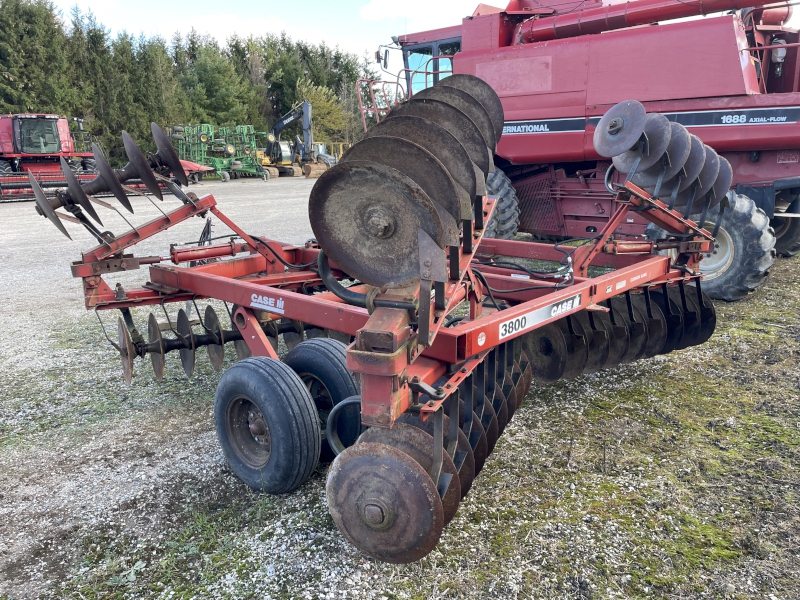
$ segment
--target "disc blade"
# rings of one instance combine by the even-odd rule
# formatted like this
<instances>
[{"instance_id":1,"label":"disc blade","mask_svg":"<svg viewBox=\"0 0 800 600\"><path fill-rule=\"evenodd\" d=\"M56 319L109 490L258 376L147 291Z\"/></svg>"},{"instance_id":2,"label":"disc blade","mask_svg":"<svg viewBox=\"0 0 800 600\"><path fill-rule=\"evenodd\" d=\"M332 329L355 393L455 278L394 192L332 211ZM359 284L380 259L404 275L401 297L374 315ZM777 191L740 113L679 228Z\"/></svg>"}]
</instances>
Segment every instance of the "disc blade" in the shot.
<instances>
[{"instance_id":1,"label":"disc blade","mask_svg":"<svg viewBox=\"0 0 800 600\"><path fill-rule=\"evenodd\" d=\"M420 186L431 199L439 204L459 222L465 205L471 209L471 199L465 195L459 199L459 189L445 167L436 157L421 146L401 138L382 136L373 136L355 144L341 157L340 164L355 161L369 161L387 166L404 174Z\"/></svg>"},{"instance_id":2,"label":"disc blade","mask_svg":"<svg viewBox=\"0 0 800 600\"><path fill-rule=\"evenodd\" d=\"M719 156L719 172L713 187L713 193L709 208L714 208L728 192L731 187L733 180L733 174L730 162L724 156ZM702 206L698 206L694 213L699 214L702 210Z\"/></svg>"},{"instance_id":3,"label":"disc blade","mask_svg":"<svg viewBox=\"0 0 800 600\"><path fill-rule=\"evenodd\" d=\"M395 106L386 118L392 118L396 116L413 116L420 117L439 124L451 133L462 145L468 153L471 159L479 168L484 175L490 173L489 152L482 136L478 128L467 115L447 103L431 99L420 98Z\"/></svg>"},{"instance_id":4,"label":"disc blade","mask_svg":"<svg viewBox=\"0 0 800 600\"><path fill-rule=\"evenodd\" d=\"M431 470L433 463L434 438L425 431L410 424L401 421L396 423L389 429L374 427L367 429L358 439L357 444L364 443L378 443L387 445L402 451L416 461L428 474ZM459 478L454 463L447 452L443 452L442 473L451 475L451 479L444 494L441 498L445 527L456 514L461 499Z\"/></svg>"},{"instance_id":5,"label":"disc blade","mask_svg":"<svg viewBox=\"0 0 800 600\"><path fill-rule=\"evenodd\" d=\"M150 313L148 320L148 346L150 346L149 352L152 366L156 380L159 382L163 381L165 369L165 353L163 339L158 321L153 313Z\"/></svg>"},{"instance_id":6,"label":"disc blade","mask_svg":"<svg viewBox=\"0 0 800 600\"><path fill-rule=\"evenodd\" d=\"M453 87L471 95L480 101L492 120L496 140L499 140L503 132L504 122L504 111L503 106L499 97L493 88L483 80L473 75L465 74L453 74L439 80L436 86Z\"/></svg>"},{"instance_id":7,"label":"disc blade","mask_svg":"<svg viewBox=\"0 0 800 600\"><path fill-rule=\"evenodd\" d=\"M628 100L616 104L607 111L600 120L594 132L593 141L595 151L601 156L609 158L622 154L632 149L639 140L644 131L646 116L645 108L641 103L635 100Z\"/></svg>"},{"instance_id":8,"label":"disc blade","mask_svg":"<svg viewBox=\"0 0 800 600\"><path fill-rule=\"evenodd\" d=\"M690 292L688 288L684 288L684 293L682 297L680 286L674 286L669 288L669 294L671 299L681 307L683 320L683 334L679 343L676 347L676 350L681 350L689 347L695 345L700 333L700 315L696 300Z\"/></svg>"},{"instance_id":9,"label":"disc blade","mask_svg":"<svg viewBox=\"0 0 800 600\"><path fill-rule=\"evenodd\" d=\"M97 222L102 226L102 222L96 212L83 189L63 156L59 158L62 172L67 182L67 186L70 197L77 203Z\"/></svg>"},{"instance_id":10,"label":"disc blade","mask_svg":"<svg viewBox=\"0 0 800 600\"><path fill-rule=\"evenodd\" d=\"M683 323L683 311L681 305L675 302L673 298L665 294L661 289L651 291L650 295L653 303L658 305L663 314L666 325L666 337L665 342L661 350L660 354L669 354L678 347L682 339L684 330Z\"/></svg>"},{"instance_id":11,"label":"disc blade","mask_svg":"<svg viewBox=\"0 0 800 600\"><path fill-rule=\"evenodd\" d=\"M45 195L43 191L34 177L32 172L28 172L30 184L33 191L36 205L40 212L44 216L61 232L70 240L72 239Z\"/></svg>"},{"instance_id":12,"label":"disc blade","mask_svg":"<svg viewBox=\"0 0 800 600\"><path fill-rule=\"evenodd\" d=\"M188 179L181 163L174 148L167 137L156 123L151 123L151 131L158 150L157 155L159 161L168 166L175 178L184 186L189 186Z\"/></svg>"},{"instance_id":13,"label":"disc blade","mask_svg":"<svg viewBox=\"0 0 800 600\"><path fill-rule=\"evenodd\" d=\"M530 362L533 380L548 383L555 382L563 377L566 369L568 357L567 344L562 331L556 323L549 323L521 337L527 357Z\"/></svg>"},{"instance_id":14,"label":"disc blade","mask_svg":"<svg viewBox=\"0 0 800 600\"><path fill-rule=\"evenodd\" d=\"M596 318L596 314L591 314L584 310L575 314L575 319L580 322L583 328L586 333L585 338L587 342L588 357L586 365L583 370L583 374L589 374L597 372L604 367L609 356L610 344L609 338L604 323L600 318Z\"/></svg>"},{"instance_id":15,"label":"disc blade","mask_svg":"<svg viewBox=\"0 0 800 600\"><path fill-rule=\"evenodd\" d=\"M695 135L690 135L691 139L691 147L689 157L684 165L684 172L681 183L679 187L679 191L686 190L700 174L706 159L706 153L705 148L701 140Z\"/></svg>"},{"instance_id":16,"label":"disc blade","mask_svg":"<svg viewBox=\"0 0 800 600\"><path fill-rule=\"evenodd\" d=\"M472 415L472 422L470 436L470 444L473 450L475 465L475 473L477 477L484 465L489 453L487 437L485 431L478 415L473 410Z\"/></svg>"},{"instance_id":17,"label":"disc blade","mask_svg":"<svg viewBox=\"0 0 800 600\"><path fill-rule=\"evenodd\" d=\"M443 509L436 487L426 472L414 459L394 447L375 443L361 443L346 449L336 457L328 473L326 484L326 495L331 516L342 534L362 552L378 560L398 564L410 563L422 558L432 551L441 536L444 523Z\"/></svg>"},{"instance_id":18,"label":"disc blade","mask_svg":"<svg viewBox=\"0 0 800 600\"><path fill-rule=\"evenodd\" d=\"M644 130L648 142L647 147L648 153L644 155L644 144L635 144L632 149L613 157L612 161L617 170L623 173L629 173L638 159L637 171L649 169L660 160L667 148L671 137L671 128L669 120L663 115L658 113L654 113L646 115Z\"/></svg>"},{"instance_id":19,"label":"disc blade","mask_svg":"<svg viewBox=\"0 0 800 600\"><path fill-rule=\"evenodd\" d=\"M182 366L187 377L191 378L195 366L196 350L194 335L192 331L189 319L185 311L181 308L178 313L176 330L182 340L185 341L186 346L180 348L179 352Z\"/></svg>"},{"instance_id":20,"label":"disc blade","mask_svg":"<svg viewBox=\"0 0 800 600\"><path fill-rule=\"evenodd\" d=\"M413 98L429 98L445 102L460 110L469 117L478 128L484 140L485 144L493 153L496 149L497 139L492 121L488 113L480 102L468 93L451 87L439 86L434 86L415 93Z\"/></svg>"},{"instance_id":21,"label":"disc blade","mask_svg":"<svg viewBox=\"0 0 800 600\"><path fill-rule=\"evenodd\" d=\"M374 136L387 136L405 139L418 145L430 152L441 162L452 178L466 193L470 199L477 194L477 185L474 166L467 152L458 140L448 131L436 123L417 117L396 116L390 119L386 119L368 130L365 135L365 139ZM471 205L466 207L467 215L461 214L462 219L471 218Z\"/></svg>"},{"instance_id":22,"label":"disc blade","mask_svg":"<svg viewBox=\"0 0 800 600\"><path fill-rule=\"evenodd\" d=\"M628 330L624 323L624 319L616 309L612 308L610 312L597 311L593 313L593 317L602 321L605 328L609 344L609 352L605 362L602 369L607 369L615 367L622 363L623 358L627 352L629 343Z\"/></svg>"},{"instance_id":23,"label":"disc blade","mask_svg":"<svg viewBox=\"0 0 800 600\"><path fill-rule=\"evenodd\" d=\"M131 384L133 372L133 363L136 353L126 325L122 317L118 317L118 341L120 357L123 373L124 380L127 385Z\"/></svg>"},{"instance_id":24,"label":"disc blade","mask_svg":"<svg viewBox=\"0 0 800 600\"><path fill-rule=\"evenodd\" d=\"M647 340L647 332L643 317L637 307L631 303L631 308L633 312L633 319L631 316L627 301L624 296L617 296L610 299L612 306L616 312L623 320L628 331L628 349L622 359L622 363L629 363L639 359L643 356L646 348Z\"/></svg>"},{"instance_id":25,"label":"disc blade","mask_svg":"<svg viewBox=\"0 0 800 600\"><path fill-rule=\"evenodd\" d=\"M326 171L317 181L310 194L309 216L315 237L328 256L350 275L367 284L382 287L400 287L412 284L419 279L418 229L422 229L443 249L445 244L445 230L436 207L422 188L397 170L375 163L364 161L354 161L339 164Z\"/></svg>"},{"instance_id":26,"label":"disc blade","mask_svg":"<svg viewBox=\"0 0 800 600\"><path fill-rule=\"evenodd\" d=\"M691 142L690 135L683 125L676 123L670 123L671 133L670 142L666 152L669 162L662 180L662 185L672 180L681 170L688 159L691 149ZM631 179L633 183L641 187L651 187L656 185L662 166L662 161L658 161L654 166L649 169L639 172Z\"/></svg>"},{"instance_id":27,"label":"disc blade","mask_svg":"<svg viewBox=\"0 0 800 600\"><path fill-rule=\"evenodd\" d=\"M717 321L714 303L706 293L701 291L700 298L695 297L700 311L700 331L698 337L695 341L695 345L700 345L708 341L715 331ZM686 289L695 295L697 291L696 286L689 285Z\"/></svg>"},{"instance_id":28,"label":"disc blade","mask_svg":"<svg viewBox=\"0 0 800 600\"><path fill-rule=\"evenodd\" d=\"M567 359L563 378L574 378L582 373L588 361L588 346L586 333L580 320L574 316L570 316L556 321L564 336L567 350Z\"/></svg>"},{"instance_id":29,"label":"disc blade","mask_svg":"<svg viewBox=\"0 0 800 600\"><path fill-rule=\"evenodd\" d=\"M220 325L220 321L216 312L211 305L207 305L204 314L204 326L219 340L219 344L208 344L206 347L209 359L213 368L216 372L220 372L224 363L224 333Z\"/></svg>"},{"instance_id":30,"label":"disc blade","mask_svg":"<svg viewBox=\"0 0 800 600\"><path fill-rule=\"evenodd\" d=\"M518 399L523 402L530 388L532 381L532 367L525 348L521 348L520 364L520 368L522 372L522 375L520 383L520 389L518 392Z\"/></svg>"},{"instance_id":31,"label":"disc blade","mask_svg":"<svg viewBox=\"0 0 800 600\"><path fill-rule=\"evenodd\" d=\"M163 200L161 190L147 160L132 138L126 131L122 131L122 138L126 154L136 173L150 193L157 197L159 200Z\"/></svg>"},{"instance_id":32,"label":"disc blade","mask_svg":"<svg viewBox=\"0 0 800 600\"><path fill-rule=\"evenodd\" d=\"M115 197L130 213L134 213L132 206L114 171L96 144L92 144L92 148L99 176L89 184L92 188L96 187L97 183L102 183L101 189L91 190L93 194L102 191L111 191Z\"/></svg>"}]
</instances>

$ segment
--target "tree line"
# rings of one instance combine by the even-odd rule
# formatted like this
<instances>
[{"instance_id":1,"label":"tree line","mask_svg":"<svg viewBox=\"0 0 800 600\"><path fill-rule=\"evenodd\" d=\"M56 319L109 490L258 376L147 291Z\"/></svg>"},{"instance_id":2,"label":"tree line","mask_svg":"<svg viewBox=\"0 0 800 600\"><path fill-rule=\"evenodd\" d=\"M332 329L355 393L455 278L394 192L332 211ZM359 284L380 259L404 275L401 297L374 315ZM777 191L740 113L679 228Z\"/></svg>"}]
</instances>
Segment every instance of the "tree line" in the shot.
<instances>
[{"instance_id":1,"label":"tree line","mask_svg":"<svg viewBox=\"0 0 800 600\"><path fill-rule=\"evenodd\" d=\"M76 6L66 18L47 0L0 0L0 110L4 113L40 112L55 113L83 119L84 128L98 138L114 163L125 162L120 132L126 129L144 148L151 149L150 121L165 127L198 122L219 125L251 124L259 131L266 131L298 102L308 98L314 110L314 133L320 141L356 141L362 135L357 105L356 80L374 74L365 58L325 45L292 40L284 34L242 38L234 35L222 45L215 38L191 30L186 36L176 33L171 40L122 32L112 37L109 30L90 13L84 15Z\"/></svg>"}]
</instances>

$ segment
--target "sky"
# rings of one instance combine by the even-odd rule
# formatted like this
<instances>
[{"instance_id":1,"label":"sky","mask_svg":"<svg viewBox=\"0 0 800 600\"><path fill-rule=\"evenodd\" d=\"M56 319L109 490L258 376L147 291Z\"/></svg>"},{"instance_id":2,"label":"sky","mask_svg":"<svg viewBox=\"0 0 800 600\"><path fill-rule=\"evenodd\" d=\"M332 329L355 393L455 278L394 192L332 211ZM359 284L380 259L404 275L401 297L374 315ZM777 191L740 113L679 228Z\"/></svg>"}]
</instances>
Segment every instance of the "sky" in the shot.
<instances>
[{"instance_id":1,"label":"sky","mask_svg":"<svg viewBox=\"0 0 800 600\"><path fill-rule=\"evenodd\" d=\"M66 19L76 4L83 13L91 10L113 35L125 30L131 34L160 35L169 41L176 30L185 35L193 26L198 32L211 34L221 43L235 33L242 37L285 31L291 38L316 43L322 42L361 55L367 53L372 56L380 44L390 43L391 36L460 24L462 18L471 15L481 0L305 0L301 2L279 2L272 0L238 0L229 3L215 0L69 0L54 0ZM483 0L483 3L506 7L508 0ZM393 62L389 66L396 71L403 65Z\"/></svg>"}]
</instances>

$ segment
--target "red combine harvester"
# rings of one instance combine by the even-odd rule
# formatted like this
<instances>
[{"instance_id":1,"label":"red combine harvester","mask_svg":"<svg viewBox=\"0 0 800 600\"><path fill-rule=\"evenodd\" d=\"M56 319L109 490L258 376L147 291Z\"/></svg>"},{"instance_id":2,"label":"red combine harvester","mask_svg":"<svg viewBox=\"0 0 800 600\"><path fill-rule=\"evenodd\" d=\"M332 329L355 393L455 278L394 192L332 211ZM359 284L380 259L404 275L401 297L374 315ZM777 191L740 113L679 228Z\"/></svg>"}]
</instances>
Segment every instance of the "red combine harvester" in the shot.
<instances>
[{"instance_id":1,"label":"red combine harvester","mask_svg":"<svg viewBox=\"0 0 800 600\"><path fill-rule=\"evenodd\" d=\"M642 101L649 112L661 113L674 123L685 125L691 134L720 153L732 167L733 177L729 206L711 210L708 219L721 222L714 249L700 266L706 278L705 290L714 297L729 300L741 298L764 281L776 253L788 257L800 251L800 71L798 31L786 27L792 7L751 0L692 1L647 0L607 5L597 2L512 0L505 10L483 5L455 27L404 35L378 53L385 65L385 49L401 47L405 66L397 85L406 88L395 96L412 96L453 72L476 75L491 85L503 101L505 126L494 161L499 168L488 182L490 191L498 195L498 206L488 234L509 240L520 230L546 240L595 237L611 217L613 199L603 180L611 164L593 149L592 138L598 119L614 104L632 97ZM648 236L656 240L664 233L634 214L616 230L617 237ZM375 91L387 82L371 82L373 104L366 112L378 120L388 111L375 109ZM739 11L697 20L667 22L722 11ZM655 175L641 174L640 181L654 182ZM683 170L684 184L693 179Z\"/></svg>"},{"instance_id":2,"label":"red combine harvester","mask_svg":"<svg viewBox=\"0 0 800 600\"><path fill-rule=\"evenodd\" d=\"M80 181L87 181L95 177L96 167L92 152L90 135L82 131L82 121L77 119L80 131L70 132L68 119L54 114L17 114L13 115L0 115L0 197L3 201L33 198L29 180L29 173L33 174L42 189L67 187L60 165L61 158L65 159L70 169Z\"/></svg>"}]
</instances>

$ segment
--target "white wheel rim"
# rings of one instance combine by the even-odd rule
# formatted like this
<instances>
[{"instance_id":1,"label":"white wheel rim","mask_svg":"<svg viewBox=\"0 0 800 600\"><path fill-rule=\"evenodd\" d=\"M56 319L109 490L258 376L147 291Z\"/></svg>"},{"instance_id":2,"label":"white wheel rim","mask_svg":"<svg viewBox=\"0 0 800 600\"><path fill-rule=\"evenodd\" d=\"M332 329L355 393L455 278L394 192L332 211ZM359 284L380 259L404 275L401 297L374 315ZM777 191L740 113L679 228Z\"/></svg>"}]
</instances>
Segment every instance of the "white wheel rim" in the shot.
<instances>
[{"instance_id":1,"label":"white wheel rim","mask_svg":"<svg viewBox=\"0 0 800 600\"><path fill-rule=\"evenodd\" d=\"M714 248L712 252L704 255L699 267L700 271L704 276L705 280L712 280L723 274L731 265L735 256L735 247L732 238L723 227L720 227L717 237L714 243Z\"/></svg>"}]
</instances>

